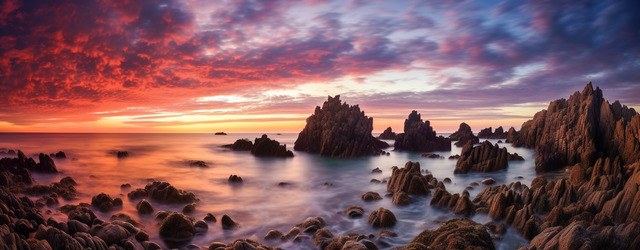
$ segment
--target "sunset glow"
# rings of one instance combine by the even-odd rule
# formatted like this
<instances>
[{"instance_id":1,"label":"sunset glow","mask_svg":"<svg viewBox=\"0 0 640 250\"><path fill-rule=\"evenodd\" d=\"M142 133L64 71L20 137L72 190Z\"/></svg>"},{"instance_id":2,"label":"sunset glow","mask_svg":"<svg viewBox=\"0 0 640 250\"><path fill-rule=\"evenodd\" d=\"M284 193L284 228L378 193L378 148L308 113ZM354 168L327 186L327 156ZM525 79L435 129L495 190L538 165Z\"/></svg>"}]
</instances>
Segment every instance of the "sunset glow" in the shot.
<instances>
[{"instance_id":1,"label":"sunset glow","mask_svg":"<svg viewBox=\"0 0 640 250\"><path fill-rule=\"evenodd\" d=\"M380 132L389 126L399 132L410 110L417 110L439 132L454 132L461 122L467 122L476 132L485 127L518 127L551 100L567 97L590 81L604 90L609 100L618 100L637 109L640 105L640 49L638 42L639 5L633 1L585 3L541 3L534 1L337 1L326 0L262 1L147 0L141 1L29 1L7 0L0 7L0 132L300 132L306 119L328 96L340 95L345 102L359 105L374 122L374 132Z\"/></svg>"}]
</instances>

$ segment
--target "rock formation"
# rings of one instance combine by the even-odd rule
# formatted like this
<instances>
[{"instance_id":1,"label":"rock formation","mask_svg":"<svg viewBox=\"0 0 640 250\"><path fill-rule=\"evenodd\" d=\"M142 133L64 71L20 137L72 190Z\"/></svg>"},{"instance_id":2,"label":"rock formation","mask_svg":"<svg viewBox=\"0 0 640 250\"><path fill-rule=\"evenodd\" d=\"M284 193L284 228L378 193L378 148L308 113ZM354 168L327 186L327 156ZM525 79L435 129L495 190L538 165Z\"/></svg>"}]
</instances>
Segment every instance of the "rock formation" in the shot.
<instances>
[{"instance_id":1,"label":"rock formation","mask_svg":"<svg viewBox=\"0 0 640 250\"><path fill-rule=\"evenodd\" d=\"M485 141L479 146L473 148L473 144L469 143L462 149L461 155L456 164L456 167L453 173L462 174L470 172L468 171L485 172L491 172L504 169L508 166L508 160L522 158L517 155L512 155L508 153L506 148L500 148L497 144L493 145L488 141Z\"/></svg>"},{"instance_id":2,"label":"rock formation","mask_svg":"<svg viewBox=\"0 0 640 250\"><path fill-rule=\"evenodd\" d=\"M322 108L316 107L314 114L307 118L305 127L299 134L294 147L295 150L318 154L331 157L356 157L368 155L378 155L383 153L382 148L388 147L388 144L377 139L372 136L371 132L373 128L373 118L369 118L360 109L358 105L351 106L346 103L341 103L339 94L334 97L328 97L328 100L324 102Z\"/></svg>"},{"instance_id":3,"label":"rock formation","mask_svg":"<svg viewBox=\"0 0 640 250\"><path fill-rule=\"evenodd\" d=\"M479 143L479 138L474 135L472 131L470 126L463 122L459 125L459 129L455 132L449 136L450 140L458 141L453 144L459 147L461 147L465 145L469 142L474 143Z\"/></svg>"},{"instance_id":4,"label":"rock formation","mask_svg":"<svg viewBox=\"0 0 640 250\"><path fill-rule=\"evenodd\" d=\"M395 140L397 136L395 132L393 132L391 127L388 127L384 132L377 137L378 139L391 140Z\"/></svg>"},{"instance_id":5,"label":"rock formation","mask_svg":"<svg viewBox=\"0 0 640 250\"><path fill-rule=\"evenodd\" d=\"M253 148L253 144L250 140L246 139L237 139L233 144L223 145L222 147L228 148L234 151L249 151Z\"/></svg>"},{"instance_id":6,"label":"rock formation","mask_svg":"<svg viewBox=\"0 0 640 250\"><path fill-rule=\"evenodd\" d=\"M380 207L380 208L376 210L371 212L368 218L368 222L373 226L379 228L387 227L391 227L394 226L397 221L396 217L395 216L390 210Z\"/></svg>"},{"instance_id":7,"label":"rock formation","mask_svg":"<svg viewBox=\"0 0 640 250\"><path fill-rule=\"evenodd\" d=\"M446 222L437 229L435 230L426 230L422 232L412 240L409 244L405 246L405 249L495 249L490 235L484 226L464 217L463 219L453 219Z\"/></svg>"},{"instance_id":8,"label":"rock formation","mask_svg":"<svg viewBox=\"0 0 640 250\"><path fill-rule=\"evenodd\" d=\"M640 127L640 115L633 109L623 105L616 101L611 104L603 98L602 92L598 87L594 90L592 84L588 83L582 92L575 92L568 100L562 99L556 100L550 103L547 109L536 113L532 120L525 122L515 139L509 141L515 146L534 147L536 155L535 160L537 171L543 172L579 163L584 166L592 166L599 158L619 156L624 164L632 164L640 159Z\"/></svg>"},{"instance_id":9,"label":"rock formation","mask_svg":"<svg viewBox=\"0 0 640 250\"><path fill-rule=\"evenodd\" d=\"M494 131L492 131L492 127L489 127L481 130L478 134L478 138L489 139L506 139L507 137L507 132L504 132L504 129L500 126Z\"/></svg>"},{"instance_id":10,"label":"rock formation","mask_svg":"<svg viewBox=\"0 0 640 250\"><path fill-rule=\"evenodd\" d=\"M280 145L279 141L269 139L267 135L263 134L261 138L256 138L252 147L251 152L253 155L263 157L292 157L294 156L291 151L286 149L286 145Z\"/></svg>"},{"instance_id":11,"label":"rock formation","mask_svg":"<svg viewBox=\"0 0 640 250\"><path fill-rule=\"evenodd\" d=\"M430 125L428 120L423 122L419 114L414 110L409 115L408 119L405 120L404 127L404 133L398 134L394 146L395 150L401 150L421 152L442 151L446 151L451 150L451 143L450 139L440 136L436 136L436 133Z\"/></svg>"},{"instance_id":12,"label":"rock formation","mask_svg":"<svg viewBox=\"0 0 640 250\"><path fill-rule=\"evenodd\" d=\"M419 162L412 162L410 161L405 164L405 167L400 169L394 166L391 177L387 184L387 191L393 193L400 192L404 192L408 194L427 195L434 186L437 181L430 175L426 176L422 175Z\"/></svg>"}]
</instances>

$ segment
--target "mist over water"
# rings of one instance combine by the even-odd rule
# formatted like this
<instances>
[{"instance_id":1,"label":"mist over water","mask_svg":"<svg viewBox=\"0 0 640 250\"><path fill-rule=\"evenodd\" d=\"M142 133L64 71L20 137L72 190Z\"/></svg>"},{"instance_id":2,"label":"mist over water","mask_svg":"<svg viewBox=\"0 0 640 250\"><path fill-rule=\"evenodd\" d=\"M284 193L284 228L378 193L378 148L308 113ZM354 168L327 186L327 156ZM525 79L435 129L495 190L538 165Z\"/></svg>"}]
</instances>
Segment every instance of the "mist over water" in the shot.
<instances>
[{"instance_id":1,"label":"mist over water","mask_svg":"<svg viewBox=\"0 0 640 250\"><path fill-rule=\"evenodd\" d=\"M452 151L439 152L445 159L427 159L416 153L390 151L390 156L376 156L351 159L335 159L294 151L295 158L256 158L248 152L233 152L221 147L243 137L252 140L262 135L257 133L220 136L209 134L0 134L0 147L21 150L28 156L37 158L37 154L64 151L68 159L54 159L60 174L32 174L39 184L48 184L67 176L73 177L78 184L78 200L70 201L60 200L60 206L67 204L90 203L91 197L103 192L114 198L121 197L124 202L123 208L109 213L94 211L101 219L108 221L112 214L122 212L141 222L153 241L164 244L158 235L158 225L154 215L139 215L135 209L138 200L129 200L125 195L134 188L142 188L153 180L167 181L177 188L195 193L199 200L193 217L199 221L208 213L214 214L219 221L214 224L209 223L209 231L193 238L192 243L205 247L213 241L230 242L238 238L252 238L268 245L290 249L308 246L291 243L267 242L262 239L269 230L276 229L286 233L294 225L310 217L322 216L327 222L327 228L337 236L353 232L376 235L381 229L375 229L367 223L367 214L380 207L391 209L399 222L391 229L399 235L390 242L389 248L403 246L423 230L437 228L440 222L456 217L450 210L429 206L431 196L411 196L413 203L408 206L399 206L391 203L391 197L386 196L386 184L370 183L371 179L389 179L392 166L403 167L407 161L417 161L440 181L449 176L453 182L444 184L450 193L460 193L472 182L480 183L483 178L493 177L498 185L519 181L527 185L536 177L533 150L524 148L513 148L507 143L500 143L500 147L507 147L509 152L521 155L526 161L510 161L508 169L490 173L472 173L454 176L455 160L446 159L451 155L460 154L461 149L452 145ZM495 242L497 249L512 249L529 243L510 227L503 240ZM350 220L343 211L352 204L365 208L365 217ZM297 134L267 134L292 150ZM240 224L240 228L233 230L222 230L219 220L225 213ZM165 205L150 200L155 210L180 211L184 205ZM379 192L384 200L367 202L359 198L368 191ZM231 174L240 175L245 182L240 185L231 185L226 181ZM480 223L491 221L486 214L477 214L470 218ZM109 151L129 151L129 157L119 159ZM469 190L472 199L486 186L481 184ZM189 161L203 161L210 167L206 168L189 166ZM549 173L547 178L554 179L566 173ZM130 183L133 188L122 190L120 185ZM374 168L381 168L383 174L371 174ZM66 216L54 211L53 217L66 218ZM283 181L288 185L277 185ZM499 140L490 140L493 144Z\"/></svg>"}]
</instances>

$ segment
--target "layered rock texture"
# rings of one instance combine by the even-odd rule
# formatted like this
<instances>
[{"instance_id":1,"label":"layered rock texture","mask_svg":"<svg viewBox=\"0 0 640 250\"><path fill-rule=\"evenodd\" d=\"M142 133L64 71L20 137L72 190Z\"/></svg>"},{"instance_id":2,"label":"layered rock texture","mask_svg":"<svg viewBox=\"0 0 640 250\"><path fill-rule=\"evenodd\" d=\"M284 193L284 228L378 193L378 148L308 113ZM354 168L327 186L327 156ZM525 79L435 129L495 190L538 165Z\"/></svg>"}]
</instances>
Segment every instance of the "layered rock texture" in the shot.
<instances>
[{"instance_id":1,"label":"layered rock texture","mask_svg":"<svg viewBox=\"0 0 640 250\"><path fill-rule=\"evenodd\" d=\"M393 132L391 127L388 127L384 132L377 137L378 139L391 140L395 140L397 136L395 132Z\"/></svg>"},{"instance_id":2,"label":"layered rock texture","mask_svg":"<svg viewBox=\"0 0 640 250\"><path fill-rule=\"evenodd\" d=\"M474 143L479 143L479 138L473 134L473 133L470 126L463 122L464 123L461 123L458 130L449 136L450 140L458 141L453 144L459 147L461 147L465 145L469 142Z\"/></svg>"},{"instance_id":3,"label":"layered rock texture","mask_svg":"<svg viewBox=\"0 0 640 250\"><path fill-rule=\"evenodd\" d=\"M536 157L536 170L543 172L579 163L585 167L593 165L599 158L619 156L621 161L625 164L630 164L640 160L640 115L633 109L623 105L616 101L611 104L603 98L602 92L598 87L594 90L592 84L588 83L582 92L575 92L568 100L562 99L556 100L550 103L547 109L536 113L532 120L525 122L516 137L508 140L515 146L535 147Z\"/></svg>"},{"instance_id":4,"label":"layered rock texture","mask_svg":"<svg viewBox=\"0 0 640 250\"><path fill-rule=\"evenodd\" d=\"M361 111L358 105L351 106L340 101L340 95L333 97L329 97L324 103L322 107L316 107L314 114L307 118L305 127L300 133L295 143L294 150L309 152L331 157L340 157L344 158L371 155L378 155L383 153L382 148L388 147L388 144L373 137L371 133L373 128L373 118L367 117L363 111Z\"/></svg>"},{"instance_id":5,"label":"layered rock texture","mask_svg":"<svg viewBox=\"0 0 640 250\"><path fill-rule=\"evenodd\" d=\"M494 130L496 131L492 131L492 127L489 127L481 130L478 134L478 138L489 139L505 139L507 138L507 134L502 127L502 126L499 127Z\"/></svg>"},{"instance_id":6,"label":"layered rock texture","mask_svg":"<svg viewBox=\"0 0 640 250\"><path fill-rule=\"evenodd\" d=\"M474 147L472 143L470 142L463 147L460 157L457 162L454 172L463 174L470 171L483 172L491 172L507 168L509 160L523 159L516 154L509 154L506 148L500 148L498 144L493 145L488 141L484 141L480 146Z\"/></svg>"},{"instance_id":7,"label":"layered rock texture","mask_svg":"<svg viewBox=\"0 0 640 250\"><path fill-rule=\"evenodd\" d=\"M390 178L387 184L387 191L394 193L403 192L407 194L424 195L428 195L437 182L437 180L431 175L422 175L419 162L412 162L410 161L406 163L404 168L400 168L394 167Z\"/></svg>"},{"instance_id":8,"label":"layered rock texture","mask_svg":"<svg viewBox=\"0 0 640 250\"><path fill-rule=\"evenodd\" d=\"M401 150L421 152L442 151L446 151L451 150L451 143L450 139L440 136L436 136L436 133L430 125L428 120L423 122L420 115L414 110L409 115L404 124L404 133L398 134L394 146L395 150Z\"/></svg>"}]
</instances>

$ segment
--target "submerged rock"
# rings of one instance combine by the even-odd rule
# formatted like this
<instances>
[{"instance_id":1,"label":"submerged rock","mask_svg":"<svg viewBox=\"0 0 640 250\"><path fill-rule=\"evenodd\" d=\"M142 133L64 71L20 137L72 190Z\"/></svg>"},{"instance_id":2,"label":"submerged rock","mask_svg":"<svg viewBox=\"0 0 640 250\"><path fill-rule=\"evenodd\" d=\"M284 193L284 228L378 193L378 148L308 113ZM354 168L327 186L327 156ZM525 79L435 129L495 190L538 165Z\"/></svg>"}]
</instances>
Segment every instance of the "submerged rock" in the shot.
<instances>
[{"instance_id":1,"label":"submerged rock","mask_svg":"<svg viewBox=\"0 0 640 250\"><path fill-rule=\"evenodd\" d=\"M451 150L451 143L450 139L440 136L436 136L436 133L430 125L428 120L423 122L419 114L414 110L405 121L404 126L404 133L398 134L394 144L395 150L400 150L420 152L445 151Z\"/></svg>"},{"instance_id":2,"label":"submerged rock","mask_svg":"<svg viewBox=\"0 0 640 250\"><path fill-rule=\"evenodd\" d=\"M227 215L226 214L222 216L221 220L222 228L225 229L232 229L238 227L238 224Z\"/></svg>"},{"instance_id":3,"label":"submerged rock","mask_svg":"<svg viewBox=\"0 0 640 250\"><path fill-rule=\"evenodd\" d=\"M364 213L364 209L362 207L358 206L350 206L345 210L345 214L352 218L355 218L362 217Z\"/></svg>"},{"instance_id":4,"label":"submerged rock","mask_svg":"<svg viewBox=\"0 0 640 250\"><path fill-rule=\"evenodd\" d=\"M388 144L373 137L371 134L373 127L373 118L369 118L360 109L358 105L351 106L345 103L341 103L339 95L332 97L328 97L328 100L324 102L322 108L316 107L314 114L307 118L305 127L300 133L295 143L294 149L300 151L319 154L324 156L337 157L356 157L370 155L378 155L382 153L382 148L388 147Z\"/></svg>"},{"instance_id":5,"label":"submerged rock","mask_svg":"<svg viewBox=\"0 0 640 250\"><path fill-rule=\"evenodd\" d=\"M236 183L240 184L243 183L243 179L239 176L235 175L230 175L228 179L228 182L231 183Z\"/></svg>"},{"instance_id":6,"label":"submerged rock","mask_svg":"<svg viewBox=\"0 0 640 250\"><path fill-rule=\"evenodd\" d=\"M470 142L476 144L474 143L479 143L479 138L474 135L472 131L470 126L463 122L459 125L459 129L455 132L449 136L450 140L458 141L453 144L459 147L461 147L465 145Z\"/></svg>"},{"instance_id":7,"label":"submerged rock","mask_svg":"<svg viewBox=\"0 0 640 250\"><path fill-rule=\"evenodd\" d=\"M369 201L381 200L383 198L376 192L368 192L364 194L361 197L362 200Z\"/></svg>"},{"instance_id":8,"label":"submerged rock","mask_svg":"<svg viewBox=\"0 0 640 250\"><path fill-rule=\"evenodd\" d=\"M147 200L143 199L135 206L139 214L152 214L154 211L153 207Z\"/></svg>"},{"instance_id":9,"label":"submerged rock","mask_svg":"<svg viewBox=\"0 0 640 250\"><path fill-rule=\"evenodd\" d=\"M388 127L384 132L380 134L377 138L383 140L395 140L397 136L395 132L393 132L391 127Z\"/></svg>"},{"instance_id":10,"label":"submerged rock","mask_svg":"<svg viewBox=\"0 0 640 250\"><path fill-rule=\"evenodd\" d=\"M453 219L446 222L437 229L435 230L426 230L422 232L412 240L409 244L405 246L405 249L495 249L491 236L483 226L467 218L461 219Z\"/></svg>"},{"instance_id":11,"label":"submerged rock","mask_svg":"<svg viewBox=\"0 0 640 250\"><path fill-rule=\"evenodd\" d=\"M99 208L99 210L103 212L107 212L111 210L112 208L117 207L121 207L122 205L122 200L119 198L112 199L110 196L104 193L100 193L92 198L91 203L92 206Z\"/></svg>"}]
</instances>

